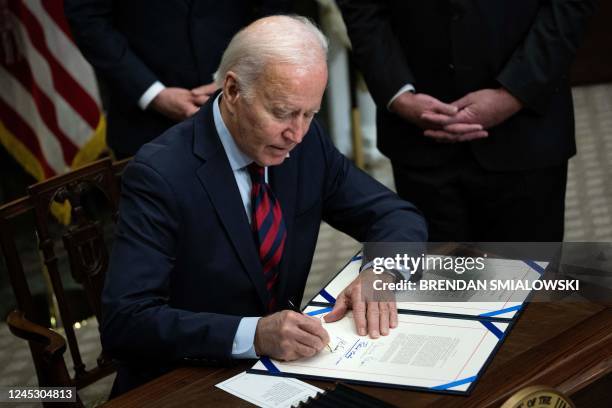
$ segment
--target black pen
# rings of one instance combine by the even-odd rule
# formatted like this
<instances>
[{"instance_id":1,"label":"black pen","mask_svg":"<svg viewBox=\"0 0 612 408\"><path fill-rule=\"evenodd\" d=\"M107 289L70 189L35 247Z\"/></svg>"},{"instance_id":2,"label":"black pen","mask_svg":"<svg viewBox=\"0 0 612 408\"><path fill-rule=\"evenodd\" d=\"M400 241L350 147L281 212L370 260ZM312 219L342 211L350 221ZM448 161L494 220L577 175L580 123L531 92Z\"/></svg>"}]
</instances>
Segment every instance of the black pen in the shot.
<instances>
[{"instance_id":1,"label":"black pen","mask_svg":"<svg viewBox=\"0 0 612 408\"><path fill-rule=\"evenodd\" d=\"M289 298L288 303L289 305L291 310L298 312L299 312L299 309L297 308L296 307L290 299Z\"/></svg>"}]
</instances>

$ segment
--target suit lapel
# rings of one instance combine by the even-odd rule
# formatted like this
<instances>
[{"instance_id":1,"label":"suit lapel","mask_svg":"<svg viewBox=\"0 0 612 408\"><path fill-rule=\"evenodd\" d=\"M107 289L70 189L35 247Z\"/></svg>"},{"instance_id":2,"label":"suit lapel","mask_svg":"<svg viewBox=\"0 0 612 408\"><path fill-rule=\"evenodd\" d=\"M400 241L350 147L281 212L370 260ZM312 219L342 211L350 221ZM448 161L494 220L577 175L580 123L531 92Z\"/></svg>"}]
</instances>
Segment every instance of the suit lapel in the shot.
<instances>
[{"instance_id":1,"label":"suit lapel","mask_svg":"<svg viewBox=\"0 0 612 408\"><path fill-rule=\"evenodd\" d=\"M262 267L257 252L251 230L234 176L214 125L212 110L212 102L204 106L197 115L194 121L194 153L205 161L197 170L196 174L208 195L238 258L249 275L264 307L268 304L269 294L265 286ZM211 100L215 99L214 95Z\"/></svg>"},{"instance_id":2,"label":"suit lapel","mask_svg":"<svg viewBox=\"0 0 612 408\"><path fill-rule=\"evenodd\" d=\"M270 177L270 183L273 191L280 203L284 220L287 230L287 239L279 267L279 278L277 298L282 303L278 303L280 307L291 307L285 304L287 283L290 278L289 264L291 256L294 252L293 248L294 224L294 218L296 205L297 185L297 160L296 153L292 152L290 157L286 159L280 166L269 167ZM299 299L290 299L295 306L299 306Z\"/></svg>"}]
</instances>

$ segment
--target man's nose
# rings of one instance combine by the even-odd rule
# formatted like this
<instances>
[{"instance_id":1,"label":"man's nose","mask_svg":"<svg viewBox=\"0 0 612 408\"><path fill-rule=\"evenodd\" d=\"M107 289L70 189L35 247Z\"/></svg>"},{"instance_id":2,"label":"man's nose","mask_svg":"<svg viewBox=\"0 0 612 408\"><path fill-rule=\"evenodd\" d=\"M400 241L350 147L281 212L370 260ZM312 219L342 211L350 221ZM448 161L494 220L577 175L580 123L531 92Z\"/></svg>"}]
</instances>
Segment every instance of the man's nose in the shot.
<instances>
[{"instance_id":1,"label":"man's nose","mask_svg":"<svg viewBox=\"0 0 612 408\"><path fill-rule=\"evenodd\" d=\"M283 136L295 143L298 144L303 140L304 136L308 129L310 122L304 118L295 118L291 123L290 127L286 129Z\"/></svg>"}]
</instances>

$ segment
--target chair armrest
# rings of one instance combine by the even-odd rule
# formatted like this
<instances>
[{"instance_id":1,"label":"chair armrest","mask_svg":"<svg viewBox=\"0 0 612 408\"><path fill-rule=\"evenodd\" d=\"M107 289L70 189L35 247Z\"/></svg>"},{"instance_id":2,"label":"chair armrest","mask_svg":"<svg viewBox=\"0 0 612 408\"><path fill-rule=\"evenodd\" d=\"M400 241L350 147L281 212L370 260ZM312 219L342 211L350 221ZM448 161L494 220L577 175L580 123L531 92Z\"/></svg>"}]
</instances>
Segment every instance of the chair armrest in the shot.
<instances>
[{"instance_id":1,"label":"chair armrest","mask_svg":"<svg viewBox=\"0 0 612 408\"><path fill-rule=\"evenodd\" d=\"M6 321L11 332L16 336L23 339L37 343L44 347L45 358L50 360L56 357L62 356L66 349L66 343L64 338L57 333L45 327L39 325L30 321L25 317L23 312L19 310L13 310L8 316Z\"/></svg>"}]
</instances>

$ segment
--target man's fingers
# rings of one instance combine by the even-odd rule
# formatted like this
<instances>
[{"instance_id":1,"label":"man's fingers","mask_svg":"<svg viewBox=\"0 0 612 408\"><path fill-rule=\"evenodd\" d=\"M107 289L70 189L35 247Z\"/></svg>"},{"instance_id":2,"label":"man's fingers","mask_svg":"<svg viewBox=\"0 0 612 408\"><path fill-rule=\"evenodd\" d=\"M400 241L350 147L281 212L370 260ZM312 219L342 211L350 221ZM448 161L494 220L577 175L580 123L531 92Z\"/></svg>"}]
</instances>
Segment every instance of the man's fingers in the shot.
<instances>
[{"instance_id":1,"label":"man's fingers","mask_svg":"<svg viewBox=\"0 0 612 408\"><path fill-rule=\"evenodd\" d=\"M270 356L278 359L286 361L290 361L298 359L304 357L310 357L316 354L319 351L314 348L294 340L286 343L281 346L282 350L280 354L276 356Z\"/></svg>"},{"instance_id":2,"label":"man's fingers","mask_svg":"<svg viewBox=\"0 0 612 408\"><path fill-rule=\"evenodd\" d=\"M214 82L210 82L212 83L207 84L191 89L191 93L194 95L207 95L209 96L215 92L218 88L217 84Z\"/></svg>"},{"instance_id":3,"label":"man's fingers","mask_svg":"<svg viewBox=\"0 0 612 408\"><path fill-rule=\"evenodd\" d=\"M457 141L462 142L479 139L488 137L488 132L485 130L480 130L482 131L473 132L460 135L457 137Z\"/></svg>"},{"instance_id":4,"label":"man's fingers","mask_svg":"<svg viewBox=\"0 0 612 408\"><path fill-rule=\"evenodd\" d=\"M471 133L479 131L483 129L482 125L478 124L462 123L454 123L444 127L443 130L456 134L462 134Z\"/></svg>"},{"instance_id":5,"label":"man's fingers","mask_svg":"<svg viewBox=\"0 0 612 408\"><path fill-rule=\"evenodd\" d=\"M440 130L435 130L429 129L425 131L424 130L424 135L438 140L442 140L453 141L451 142L457 141L458 136L446 131Z\"/></svg>"},{"instance_id":6,"label":"man's fingers","mask_svg":"<svg viewBox=\"0 0 612 408\"><path fill-rule=\"evenodd\" d=\"M342 318L346 313L348 309L346 298L344 295L338 296L338 298L331 312L330 312L324 316L324 320L329 323L329 322L333 322L338 320Z\"/></svg>"},{"instance_id":7,"label":"man's fingers","mask_svg":"<svg viewBox=\"0 0 612 408\"><path fill-rule=\"evenodd\" d=\"M323 327L320 319L312 316L303 315L298 324L298 328L311 335L316 337L320 340L323 345L329 343L329 336L327 332Z\"/></svg>"},{"instance_id":8,"label":"man's fingers","mask_svg":"<svg viewBox=\"0 0 612 408\"><path fill-rule=\"evenodd\" d=\"M368 302L367 307L367 320L368 332L371 338L378 338L380 335L380 312L378 306L378 302Z\"/></svg>"},{"instance_id":9,"label":"man's fingers","mask_svg":"<svg viewBox=\"0 0 612 408\"><path fill-rule=\"evenodd\" d=\"M295 351L298 355L298 359L300 357L310 357L314 355L320 350L310 346L296 342L294 348L295 346Z\"/></svg>"},{"instance_id":10,"label":"man's fingers","mask_svg":"<svg viewBox=\"0 0 612 408\"><path fill-rule=\"evenodd\" d=\"M203 95L194 95L192 99L194 104L198 106L200 106L210 99L210 95L206 94L201 94Z\"/></svg>"},{"instance_id":11,"label":"man's fingers","mask_svg":"<svg viewBox=\"0 0 612 408\"><path fill-rule=\"evenodd\" d=\"M429 111L426 111L420 115L420 119L422 120L438 126L446 126L456 122L456 120L454 117Z\"/></svg>"},{"instance_id":12,"label":"man's fingers","mask_svg":"<svg viewBox=\"0 0 612 408\"><path fill-rule=\"evenodd\" d=\"M380 317L379 322L379 327L381 335L385 336L389 334L390 323L389 308L387 302L379 302L378 305Z\"/></svg>"},{"instance_id":13,"label":"man's fingers","mask_svg":"<svg viewBox=\"0 0 612 408\"><path fill-rule=\"evenodd\" d=\"M195 114L199 109L199 108L197 105L190 103L185 106L185 111L186 117L189 117Z\"/></svg>"},{"instance_id":14,"label":"man's fingers","mask_svg":"<svg viewBox=\"0 0 612 408\"><path fill-rule=\"evenodd\" d=\"M435 100L431 104L427 109L437 113L439 113L443 115L451 116L455 115L458 111L457 107L453 105L444 103L440 101Z\"/></svg>"},{"instance_id":15,"label":"man's fingers","mask_svg":"<svg viewBox=\"0 0 612 408\"><path fill-rule=\"evenodd\" d=\"M446 142L464 142L477 139L484 138L488 137L488 131L484 130L477 131L464 134L455 134L441 130L426 130L424 133L425 136L433 138L439 141Z\"/></svg>"},{"instance_id":16,"label":"man's fingers","mask_svg":"<svg viewBox=\"0 0 612 408\"><path fill-rule=\"evenodd\" d=\"M397 306L395 301L391 302L388 302L389 308L389 327L392 328L396 328L398 325L398 315Z\"/></svg>"},{"instance_id":17,"label":"man's fingers","mask_svg":"<svg viewBox=\"0 0 612 408\"><path fill-rule=\"evenodd\" d=\"M294 336L295 341L319 351L329 343L329 338L326 332L324 338L322 338L306 330L298 328L295 333Z\"/></svg>"},{"instance_id":18,"label":"man's fingers","mask_svg":"<svg viewBox=\"0 0 612 408\"><path fill-rule=\"evenodd\" d=\"M461 110L465 108L465 107L474 103L473 99L470 93L461 98L451 103L451 105L456 107L459 110Z\"/></svg>"},{"instance_id":19,"label":"man's fingers","mask_svg":"<svg viewBox=\"0 0 612 408\"><path fill-rule=\"evenodd\" d=\"M357 300L359 301L353 303L353 317L355 324L357 332L360 336L366 336L367 332L366 307L364 302L361 300Z\"/></svg>"}]
</instances>

